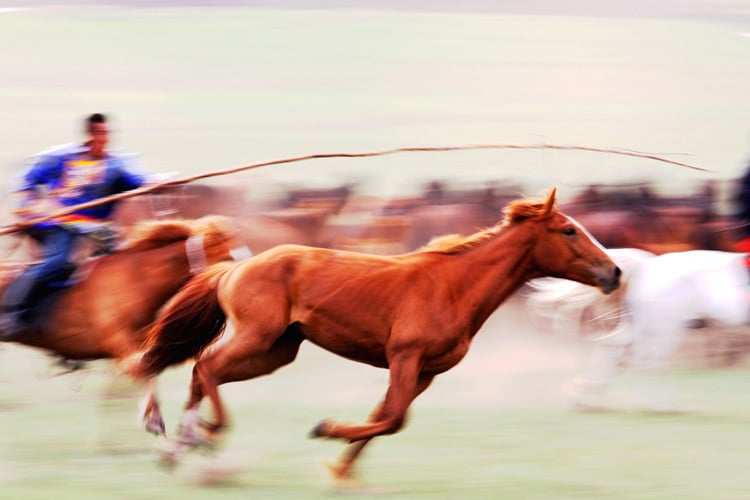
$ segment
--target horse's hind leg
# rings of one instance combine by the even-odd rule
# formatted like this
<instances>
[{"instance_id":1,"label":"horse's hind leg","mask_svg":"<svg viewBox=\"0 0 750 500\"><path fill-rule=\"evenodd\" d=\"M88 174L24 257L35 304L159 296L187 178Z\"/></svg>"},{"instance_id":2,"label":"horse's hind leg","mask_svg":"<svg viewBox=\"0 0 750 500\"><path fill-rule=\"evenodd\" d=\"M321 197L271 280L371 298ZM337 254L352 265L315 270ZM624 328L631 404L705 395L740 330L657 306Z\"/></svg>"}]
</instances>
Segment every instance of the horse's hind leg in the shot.
<instances>
[{"instance_id":1,"label":"horse's hind leg","mask_svg":"<svg viewBox=\"0 0 750 500\"><path fill-rule=\"evenodd\" d=\"M160 457L162 464L173 468L185 453L194 448L204 446L212 448L214 444L215 436L226 424L225 412L218 390L218 385L215 378L211 372L211 366L205 360L199 359L194 366L190 386L190 395L176 438L171 441L169 446L160 453ZM203 436L199 411L201 402L206 394L210 398L214 412L217 416L217 423L209 426L209 436Z\"/></svg>"},{"instance_id":2,"label":"horse's hind leg","mask_svg":"<svg viewBox=\"0 0 750 500\"><path fill-rule=\"evenodd\" d=\"M278 368L292 362L296 357L303 338L294 328L291 327L267 349L262 346L254 346L255 353L247 349L249 345L231 341L218 347L197 361L193 370L190 399L186 407L186 412L179 440L192 445L210 443L228 424L227 414L218 389L219 385L234 381L246 380L271 373ZM203 397L208 397L214 413L214 422L203 426L208 432L207 440L199 438L198 426L202 423L198 417L198 409ZM238 330L235 334L235 339L248 338Z\"/></svg>"},{"instance_id":3,"label":"horse's hind leg","mask_svg":"<svg viewBox=\"0 0 750 500\"><path fill-rule=\"evenodd\" d=\"M351 480L354 463L361 454L363 450L372 438L369 438L350 443L339 458L336 463L329 465L329 470L337 481L346 481ZM431 383L435 375L420 374L417 390L415 397L422 393ZM381 402L372 413L368 419L371 422L376 422L384 418L384 406L385 402Z\"/></svg>"},{"instance_id":4,"label":"horse's hind leg","mask_svg":"<svg viewBox=\"0 0 750 500\"><path fill-rule=\"evenodd\" d=\"M140 405L139 414L139 422L143 424L147 432L159 435L166 436L165 428L165 424L163 420L155 393L155 379L150 379L145 384L146 390L146 394Z\"/></svg>"}]
</instances>

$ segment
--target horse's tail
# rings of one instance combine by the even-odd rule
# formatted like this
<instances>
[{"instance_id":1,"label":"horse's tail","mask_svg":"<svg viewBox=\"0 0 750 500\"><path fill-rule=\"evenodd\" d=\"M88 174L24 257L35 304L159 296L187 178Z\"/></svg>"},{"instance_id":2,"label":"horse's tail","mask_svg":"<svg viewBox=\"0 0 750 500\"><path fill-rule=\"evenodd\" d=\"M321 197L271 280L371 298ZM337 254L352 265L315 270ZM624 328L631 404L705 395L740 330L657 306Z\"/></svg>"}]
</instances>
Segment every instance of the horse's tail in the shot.
<instances>
[{"instance_id":1,"label":"horse's tail","mask_svg":"<svg viewBox=\"0 0 750 500\"><path fill-rule=\"evenodd\" d=\"M217 286L220 278L228 272L236 263L232 262L221 262L211 266L194 277L171 299L165 310L154 325L147 331L143 350L125 362L125 371L137 380L155 376L168 367L182 362L198 355L222 333L226 326L226 316L219 303Z\"/></svg>"}]
</instances>

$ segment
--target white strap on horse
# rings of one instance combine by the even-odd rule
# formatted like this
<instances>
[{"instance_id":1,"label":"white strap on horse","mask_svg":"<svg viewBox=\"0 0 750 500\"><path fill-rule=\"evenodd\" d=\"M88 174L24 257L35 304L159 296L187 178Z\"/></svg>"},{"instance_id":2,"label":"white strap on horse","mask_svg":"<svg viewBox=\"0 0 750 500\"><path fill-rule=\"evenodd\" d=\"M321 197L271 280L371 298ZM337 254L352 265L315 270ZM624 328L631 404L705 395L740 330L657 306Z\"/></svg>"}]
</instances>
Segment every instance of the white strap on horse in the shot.
<instances>
[{"instance_id":1,"label":"white strap on horse","mask_svg":"<svg viewBox=\"0 0 750 500\"><path fill-rule=\"evenodd\" d=\"M206 254L204 249L203 234L199 234L188 237L185 242L186 252L190 267L190 273L194 274L208 267Z\"/></svg>"},{"instance_id":2,"label":"white strap on horse","mask_svg":"<svg viewBox=\"0 0 750 500\"><path fill-rule=\"evenodd\" d=\"M249 258L253 256L253 252L246 246L241 246L236 248L232 248L229 253L235 261L240 261Z\"/></svg>"}]
</instances>

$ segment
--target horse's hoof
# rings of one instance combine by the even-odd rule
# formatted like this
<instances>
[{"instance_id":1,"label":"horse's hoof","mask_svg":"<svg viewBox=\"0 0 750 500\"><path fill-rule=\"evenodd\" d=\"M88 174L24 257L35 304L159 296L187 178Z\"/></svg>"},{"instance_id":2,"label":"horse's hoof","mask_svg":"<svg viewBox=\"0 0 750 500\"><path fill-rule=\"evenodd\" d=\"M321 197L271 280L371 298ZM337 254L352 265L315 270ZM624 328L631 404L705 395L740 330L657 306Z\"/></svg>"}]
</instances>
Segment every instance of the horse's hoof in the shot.
<instances>
[{"instance_id":1,"label":"horse's hoof","mask_svg":"<svg viewBox=\"0 0 750 500\"><path fill-rule=\"evenodd\" d=\"M318 438L327 437L327 433L329 429L330 425L327 420L322 420L310 431L309 436L311 438Z\"/></svg>"},{"instance_id":2,"label":"horse's hoof","mask_svg":"<svg viewBox=\"0 0 750 500\"><path fill-rule=\"evenodd\" d=\"M339 462L334 464L324 464L333 482L333 487L334 491L349 494L383 494L387 492L380 488L370 486L355 477L352 473L351 466L347 466Z\"/></svg>"},{"instance_id":3,"label":"horse's hoof","mask_svg":"<svg viewBox=\"0 0 750 500\"><path fill-rule=\"evenodd\" d=\"M166 437L166 430L164 421L161 419L150 419L146 422L145 429L146 431L153 434L158 436L162 436Z\"/></svg>"},{"instance_id":4,"label":"horse's hoof","mask_svg":"<svg viewBox=\"0 0 750 500\"><path fill-rule=\"evenodd\" d=\"M176 452L172 450L160 450L158 453L158 457L157 464L163 469L169 472L174 471L179 461L179 459Z\"/></svg>"},{"instance_id":5,"label":"horse's hoof","mask_svg":"<svg viewBox=\"0 0 750 500\"><path fill-rule=\"evenodd\" d=\"M334 481L339 482L348 483L352 481L353 479L351 475L351 468L345 465L340 462L334 463L326 463L325 468L328 473Z\"/></svg>"},{"instance_id":6,"label":"horse's hoof","mask_svg":"<svg viewBox=\"0 0 750 500\"><path fill-rule=\"evenodd\" d=\"M199 428L203 430L206 433L210 435L218 435L225 427L226 425L208 421L204 419L199 419L198 424Z\"/></svg>"}]
</instances>

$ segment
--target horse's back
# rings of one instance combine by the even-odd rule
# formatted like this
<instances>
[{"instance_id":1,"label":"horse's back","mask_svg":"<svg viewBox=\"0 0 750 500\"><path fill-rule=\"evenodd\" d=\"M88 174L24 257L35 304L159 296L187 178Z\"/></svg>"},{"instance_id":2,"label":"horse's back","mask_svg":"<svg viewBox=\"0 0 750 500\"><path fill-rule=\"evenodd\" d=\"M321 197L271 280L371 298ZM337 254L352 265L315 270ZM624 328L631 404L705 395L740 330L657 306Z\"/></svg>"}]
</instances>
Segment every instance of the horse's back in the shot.
<instances>
[{"instance_id":1,"label":"horse's back","mask_svg":"<svg viewBox=\"0 0 750 500\"><path fill-rule=\"evenodd\" d=\"M649 251L638 248L611 248L607 249L607 253L617 264L621 269L624 278L627 278L631 272L632 272L645 261L655 257L657 255Z\"/></svg>"},{"instance_id":2,"label":"horse's back","mask_svg":"<svg viewBox=\"0 0 750 500\"><path fill-rule=\"evenodd\" d=\"M300 285L307 287L309 283L317 283L317 286L324 286L325 282L339 280L343 282L349 281L359 275L383 266L387 262L393 262L395 258L342 250L338 250L295 244L284 244L266 250L250 259L240 262L231 273L232 287L258 287L260 283L266 283L266 287L271 282L289 287L291 292Z\"/></svg>"}]
</instances>

